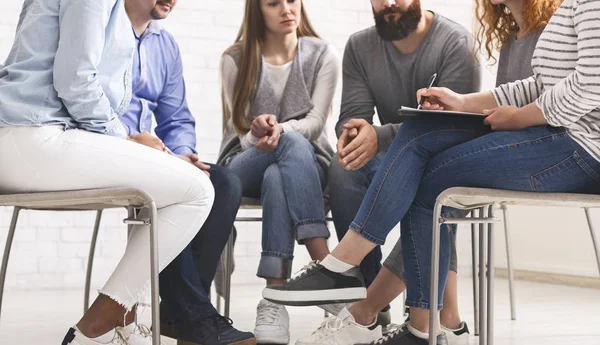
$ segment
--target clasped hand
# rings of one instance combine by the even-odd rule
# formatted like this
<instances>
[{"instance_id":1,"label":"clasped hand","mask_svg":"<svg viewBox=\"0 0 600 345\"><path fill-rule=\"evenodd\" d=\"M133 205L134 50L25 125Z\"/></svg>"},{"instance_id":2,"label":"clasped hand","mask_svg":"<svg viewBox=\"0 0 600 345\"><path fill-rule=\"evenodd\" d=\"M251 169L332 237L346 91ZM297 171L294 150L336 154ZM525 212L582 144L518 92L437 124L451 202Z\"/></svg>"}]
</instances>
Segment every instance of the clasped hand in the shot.
<instances>
[{"instance_id":1,"label":"clasped hand","mask_svg":"<svg viewBox=\"0 0 600 345\"><path fill-rule=\"evenodd\" d=\"M357 170L361 168L371 160L378 152L378 138L377 133L372 125L363 119L353 119L344 124L344 129L337 143L337 148L340 166L347 170Z\"/></svg>"},{"instance_id":2,"label":"clasped hand","mask_svg":"<svg viewBox=\"0 0 600 345\"><path fill-rule=\"evenodd\" d=\"M281 134L283 134L283 127L278 123L275 115L265 114L259 116L255 119L253 121L251 125L251 134L255 137L259 139L255 146L259 150L263 152L274 152L278 145Z\"/></svg>"}]
</instances>

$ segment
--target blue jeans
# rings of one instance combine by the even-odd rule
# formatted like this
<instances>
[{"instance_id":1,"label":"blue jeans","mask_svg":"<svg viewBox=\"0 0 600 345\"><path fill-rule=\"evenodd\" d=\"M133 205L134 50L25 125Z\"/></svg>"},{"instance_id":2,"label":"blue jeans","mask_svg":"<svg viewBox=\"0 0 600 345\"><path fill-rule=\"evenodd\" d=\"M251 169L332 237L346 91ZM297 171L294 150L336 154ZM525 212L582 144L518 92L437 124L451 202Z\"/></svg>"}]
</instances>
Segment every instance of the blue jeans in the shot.
<instances>
[{"instance_id":1,"label":"blue jeans","mask_svg":"<svg viewBox=\"0 0 600 345\"><path fill-rule=\"evenodd\" d=\"M229 238L241 200L242 186L237 176L227 169L221 166L210 164L210 178L215 190L215 200L209 216L199 232L187 247L160 273L159 280L161 300L161 321L172 324L180 335L192 332L197 328L194 324L206 317L217 313L208 296L216 271L221 254Z\"/></svg>"},{"instance_id":2,"label":"blue jeans","mask_svg":"<svg viewBox=\"0 0 600 345\"><path fill-rule=\"evenodd\" d=\"M339 163L337 153L333 158L329 168L329 181L331 208L334 223L339 241L343 238L347 232L351 223L356 215L371 183L385 156L384 152L380 153L368 162L365 166L360 169L352 171L344 169ZM371 284L380 271L382 256L381 248L377 246L362 261L360 266L367 288ZM401 279L405 281L403 258L402 260L401 240L399 240L385 261L383 265ZM450 270L457 272L457 258L454 237L451 237L452 251ZM451 226L455 234L456 226Z\"/></svg>"},{"instance_id":3,"label":"blue jeans","mask_svg":"<svg viewBox=\"0 0 600 345\"><path fill-rule=\"evenodd\" d=\"M407 306L429 310L431 247L431 234L434 204L437 196L447 188L458 186L517 190L522 191L591 193L600 193L600 164L569 136L564 129L542 126L516 131L493 132L478 119L439 117L429 117L425 119L410 119L401 126L376 175L350 228L375 244L383 244L387 234L401 220L402 247L407 287ZM440 292L438 298L442 301L447 276L450 255L449 232L441 230Z\"/></svg>"},{"instance_id":4,"label":"blue jeans","mask_svg":"<svg viewBox=\"0 0 600 345\"><path fill-rule=\"evenodd\" d=\"M329 233L325 220L325 212L322 189L325 184L325 174L317 162L313 147L307 139L295 132L282 134L276 151L269 153L264 153L255 148L249 149L233 157L227 165L241 180L243 188L243 196L261 198L263 209L262 236L262 253L257 275L263 278L285 279L290 277L292 264L295 237L301 245L304 240L312 238L329 238Z\"/></svg>"}]
</instances>

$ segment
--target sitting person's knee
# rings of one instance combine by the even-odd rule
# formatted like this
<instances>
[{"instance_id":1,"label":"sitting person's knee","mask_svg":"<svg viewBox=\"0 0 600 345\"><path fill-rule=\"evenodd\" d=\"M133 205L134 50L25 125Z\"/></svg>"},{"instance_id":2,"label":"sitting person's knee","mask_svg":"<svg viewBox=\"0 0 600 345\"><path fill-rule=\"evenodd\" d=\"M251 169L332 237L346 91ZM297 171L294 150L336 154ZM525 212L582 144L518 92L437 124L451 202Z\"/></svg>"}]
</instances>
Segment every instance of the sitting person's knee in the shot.
<instances>
[{"instance_id":1,"label":"sitting person's knee","mask_svg":"<svg viewBox=\"0 0 600 345\"><path fill-rule=\"evenodd\" d=\"M287 132L280 136L279 143L279 148L290 148L294 150L309 150L310 152L314 152L312 145L306 137L297 132Z\"/></svg>"},{"instance_id":2,"label":"sitting person's knee","mask_svg":"<svg viewBox=\"0 0 600 345\"><path fill-rule=\"evenodd\" d=\"M227 168L220 166L212 165L208 172L209 172L211 181L214 187L216 193L220 195L225 195L231 200L240 200L242 196L242 184L238 176L234 172Z\"/></svg>"}]
</instances>

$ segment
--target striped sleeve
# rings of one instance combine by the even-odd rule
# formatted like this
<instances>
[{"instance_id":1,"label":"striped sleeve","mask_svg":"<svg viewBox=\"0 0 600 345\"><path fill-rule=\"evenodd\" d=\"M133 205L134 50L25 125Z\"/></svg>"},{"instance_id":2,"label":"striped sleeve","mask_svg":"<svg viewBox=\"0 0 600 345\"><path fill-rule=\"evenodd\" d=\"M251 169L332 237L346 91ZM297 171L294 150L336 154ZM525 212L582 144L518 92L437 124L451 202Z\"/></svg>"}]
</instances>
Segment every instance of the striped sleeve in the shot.
<instances>
[{"instance_id":1,"label":"striped sleeve","mask_svg":"<svg viewBox=\"0 0 600 345\"><path fill-rule=\"evenodd\" d=\"M600 0L575 0L573 14L575 32L577 33L577 54L578 60L575 70L555 85L544 92L537 101L537 105L541 110L549 124L556 127L566 127L576 122L582 117L600 106L600 22L597 18L600 14Z\"/></svg>"},{"instance_id":2,"label":"striped sleeve","mask_svg":"<svg viewBox=\"0 0 600 345\"><path fill-rule=\"evenodd\" d=\"M533 102L542 94L543 86L540 78L533 76L526 79L508 83L501 85L492 91L497 104L500 106L512 105L510 106L523 107Z\"/></svg>"}]
</instances>

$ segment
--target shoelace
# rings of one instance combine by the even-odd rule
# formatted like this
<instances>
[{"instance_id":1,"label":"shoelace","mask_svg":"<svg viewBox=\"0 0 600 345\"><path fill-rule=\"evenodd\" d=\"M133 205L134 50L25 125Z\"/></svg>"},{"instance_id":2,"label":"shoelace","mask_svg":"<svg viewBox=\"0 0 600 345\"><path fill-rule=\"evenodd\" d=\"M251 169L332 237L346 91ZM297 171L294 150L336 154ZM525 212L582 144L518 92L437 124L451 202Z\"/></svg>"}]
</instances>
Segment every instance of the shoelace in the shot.
<instances>
[{"instance_id":1,"label":"shoelace","mask_svg":"<svg viewBox=\"0 0 600 345\"><path fill-rule=\"evenodd\" d=\"M344 325L343 320L336 316L332 316L323 322L319 328L312 334L320 340L324 339L328 337L335 332L341 329Z\"/></svg>"},{"instance_id":2,"label":"shoelace","mask_svg":"<svg viewBox=\"0 0 600 345\"><path fill-rule=\"evenodd\" d=\"M148 338L152 337L152 332L149 327L143 324L137 324L136 328L139 334L145 338Z\"/></svg>"},{"instance_id":3,"label":"shoelace","mask_svg":"<svg viewBox=\"0 0 600 345\"><path fill-rule=\"evenodd\" d=\"M308 265L306 265L291 278L287 280L286 279L286 283L291 283L295 281L304 276L313 270L318 267L319 261L317 260L313 260L315 261L311 261Z\"/></svg>"},{"instance_id":4,"label":"shoelace","mask_svg":"<svg viewBox=\"0 0 600 345\"><path fill-rule=\"evenodd\" d=\"M212 318L214 324L217 332L217 340L219 341L221 340L221 336L225 330L226 330L232 326L233 322L230 318L222 316L223 315L217 314L216 314L214 318Z\"/></svg>"},{"instance_id":5,"label":"shoelace","mask_svg":"<svg viewBox=\"0 0 600 345\"><path fill-rule=\"evenodd\" d=\"M272 324L277 318L279 311L279 306L274 304L268 303L270 304L265 304L259 305L258 309L257 320L257 324Z\"/></svg>"},{"instance_id":6,"label":"shoelace","mask_svg":"<svg viewBox=\"0 0 600 345\"><path fill-rule=\"evenodd\" d=\"M391 340L399 335L404 333L408 330L406 324L407 326L406 322L405 324L401 325L397 328L391 331L379 339L373 342L372 344L375 345L380 345L387 342L387 341Z\"/></svg>"},{"instance_id":7,"label":"shoelace","mask_svg":"<svg viewBox=\"0 0 600 345\"><path fill-rule=\"evenodd\" d=\"M116 329L116 340L118 345L130 345L129 340L129 333L124 329Z\"/></svg>"}]
</instances>

